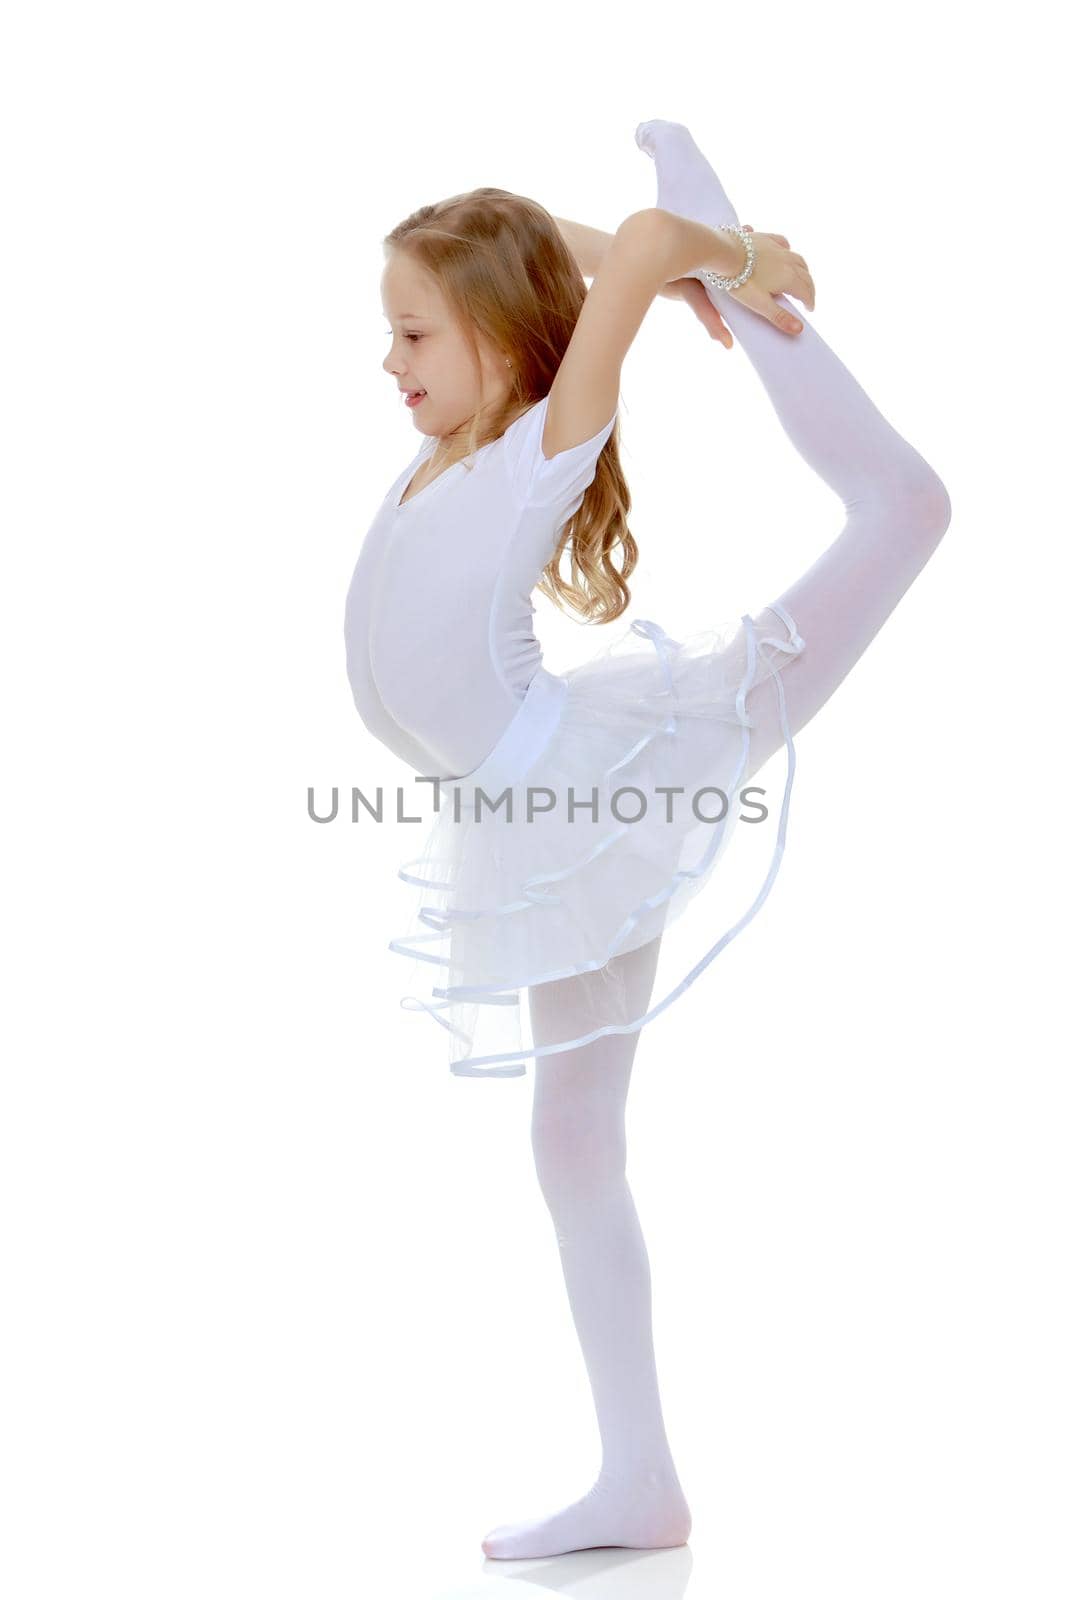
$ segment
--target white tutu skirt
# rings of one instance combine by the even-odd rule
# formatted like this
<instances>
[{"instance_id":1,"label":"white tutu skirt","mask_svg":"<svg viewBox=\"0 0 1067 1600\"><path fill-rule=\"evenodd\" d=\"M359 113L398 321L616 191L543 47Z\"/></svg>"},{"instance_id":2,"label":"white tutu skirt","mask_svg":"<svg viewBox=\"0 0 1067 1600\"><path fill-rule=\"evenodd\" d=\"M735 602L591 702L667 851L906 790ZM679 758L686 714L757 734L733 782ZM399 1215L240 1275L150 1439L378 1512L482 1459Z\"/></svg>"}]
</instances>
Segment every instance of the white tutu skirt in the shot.
<instances>
[{"instance_id":1,"label":"white tutu skirt","mask_svg":"<svg viewBox=\"0 0 1067 1600\"><path fill-rule=\"evenodd\" d=\"M512 721L485 760L473 772L419 788L427 806L436 788L438 808L424 827L424 849L398 871L413 893L407 936L390 941L389 949L412 961L403 1007L426 1013L448 1031L450 1072L465 1076L522 1076L529 1061L643 1027L682 994L760 907L774 881L782 855L795 762L781 672L805 647L790 616L778 605L769 609L784 624L758 628L747 613L732 637L717 629L673 641L655 622L638 621L600 653L560 677L540 667ZM717 938L712 935L713 896L704 896L686 922L701 919L699 958L679 973L662 939L651 998L636 988L624 956L662 935L708 885L740 820L759 821L770 862L761 888L745 914ZM789 767L777 817L763 788L745 788L752 775L747 695L773 673ZM528 994L532 986L563 982L572 992L550 1015L569 1018L568 1037L537 1037Z\"/></svg>"}]
</instances>

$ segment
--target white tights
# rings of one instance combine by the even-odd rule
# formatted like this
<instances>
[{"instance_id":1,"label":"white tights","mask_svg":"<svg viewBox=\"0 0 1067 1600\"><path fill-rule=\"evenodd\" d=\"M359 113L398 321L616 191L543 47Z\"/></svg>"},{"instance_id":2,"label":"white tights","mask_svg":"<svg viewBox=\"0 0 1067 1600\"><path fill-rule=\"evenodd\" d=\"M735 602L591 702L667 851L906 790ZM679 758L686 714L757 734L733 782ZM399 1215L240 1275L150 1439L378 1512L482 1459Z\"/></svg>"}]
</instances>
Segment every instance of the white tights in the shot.
<instances>
[{"instance_id":1,"label":"white tights","mask_svg":"<svg viewBox=\"0 0 1067 1600\"><path fill-rule=\"evenodd\" d=\"M625 1105L640 1032L607 1035L577 1050L537 1058L531 1136L538 1179L555 1226L569 1301L591 1384L602 1445L601 1475L585 1498L547 1517L493 1529L482 1545L494 1557L542 1556L601 1544L652 1547L685 1543L692 1523L666 1438L653 1351L649 1262L626 1174ZM812 566L779 596L807 646L789 666L786 693L791 730L801 729L841 683L926 563L948 526L951 509L945 486L916 450L895 431L796 306L778 297L806 323L800 335L786 335L724 291L709 291L757 372L787 435L801 455L840 497L847 513L843 530ZM637 142L656 162L658 205L710 226L739 220L718 179L682 125L653 120L638 127ZM535 1046L593 1030L588 985L565 979L529 990ZM750 692L752 774L783 744L775 681L770 676ZM614 959L638 1017L648 1008L659 951L659 940ZM778 621L768 609L756 623Z\"/></svg>"}]
</instances>

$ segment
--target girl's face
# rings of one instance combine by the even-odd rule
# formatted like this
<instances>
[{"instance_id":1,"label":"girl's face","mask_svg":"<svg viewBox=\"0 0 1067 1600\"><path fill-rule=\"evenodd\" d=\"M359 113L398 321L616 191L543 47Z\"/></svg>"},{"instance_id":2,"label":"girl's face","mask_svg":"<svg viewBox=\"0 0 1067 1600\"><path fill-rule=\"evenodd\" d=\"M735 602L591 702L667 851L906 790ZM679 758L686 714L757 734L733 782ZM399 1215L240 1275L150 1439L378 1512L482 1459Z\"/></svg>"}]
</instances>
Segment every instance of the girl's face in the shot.
<instances>
[{"instance_id":1,"label":"girl's face","mask_svg":"<svg viewBox=\"0 0 1067 1600\"><path fill-rule=\"evenodd\" d=\"M416 426L422 433L444 438L465 427L480 407L504 398L509 391L511 373L503 356L476 334L480 363L472 363L469 351L434 279L399 248L389 253L381 281L382 303L390 340L382 368L402 390L425 390L424 397L410 409ZM406 405L403 393L399 402Z\"/></svg>"}]
</instances>

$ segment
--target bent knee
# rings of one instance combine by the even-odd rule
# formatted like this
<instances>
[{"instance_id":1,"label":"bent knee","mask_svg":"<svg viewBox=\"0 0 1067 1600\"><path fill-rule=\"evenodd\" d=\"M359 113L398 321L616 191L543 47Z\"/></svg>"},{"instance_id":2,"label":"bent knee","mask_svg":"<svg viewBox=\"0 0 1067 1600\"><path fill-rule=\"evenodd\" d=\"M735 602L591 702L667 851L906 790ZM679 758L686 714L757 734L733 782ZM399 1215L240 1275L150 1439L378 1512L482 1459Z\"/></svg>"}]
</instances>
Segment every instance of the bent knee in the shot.
<instances>
[{"instance_id":1,"label":"bent knee","mask_svg":"<svg viewBox=\"0 0 1067 1600\"><path fill-rule=\"evenodd\" d=\"M894 521L900 520L912 530L924 534L935 544L948 529L952 515L952 504L946 487L938 474L924 465L923 469L894 484L892 490L885 496L886 508L895 512Z\"/></svg>"}]
</instances>

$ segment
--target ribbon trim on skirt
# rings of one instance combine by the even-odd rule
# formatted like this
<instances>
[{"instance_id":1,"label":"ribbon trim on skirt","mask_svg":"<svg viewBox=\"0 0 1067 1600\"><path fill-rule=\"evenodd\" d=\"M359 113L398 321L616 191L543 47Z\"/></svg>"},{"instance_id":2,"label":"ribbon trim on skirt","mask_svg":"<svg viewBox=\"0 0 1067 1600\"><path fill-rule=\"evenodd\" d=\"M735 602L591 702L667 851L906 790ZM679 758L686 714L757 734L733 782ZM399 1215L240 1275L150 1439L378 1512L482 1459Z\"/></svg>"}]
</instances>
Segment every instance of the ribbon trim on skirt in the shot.
<instances>
[{"instance_id":1,"label":"ribbon trim on skirt","mask_svg":"<svg viewBox=\"0 0 1067 1600\"><path fill-rule=\"evenodd\" d=\"M449 1069L458 1076L524 1076L526 1060L581 1047L607 1034L632 1032L642 1028L676 1000L751 920L769 895L783 855L796 761L780 670L772 664L788 766L774 851L764 881L748 909L657 1005L632 1022L606 1024L578 1038L517 1051L457 1059ZM511 722L482 763L462 778L440 779L442 790L480 788L488 794L520 781L548 745L559 722L568 689L567 680L539 668ZM471 1048L470 1036L440 1014L458 1000L490 1005L518 1006L520 990L535 984L597 970L609 960L646 911L671 898L684 880L702 877L722 840L719 835L696 867L679 868L657 893L642 900L623 921L599 960L513 977L503 984L433 987L436 1006L415 995L404 995L399 1003L406 1009L421 1009ZM388 948L399 954L447 966L450 958L411 948L418 943L438 940L450 924L521 912L540 904L559 904L561 898L548 887L570 876L624 837L630 825L625 823L576 862L558 872L540 873L522 881L520 898L487 908L421 909L419 919L435 931L390 941ZM742 748L731 790L731 800L747 765L752 723L746 700L756 672L759 645L773 647L793 657L806 648L789 613L779 603L768 606L788 626L789 638L756 639L754 621L745 613L746 672L736 694L736 718L743 731ZM667 710L665 716L604 773L605 777L628 765L653 738L675 734L675 691L670 658L683 647L654 622L643 619L633 622L629 631L651 640L657 652ZM398 877L411 885L439 888L435 880L413 874L407 869L426 860L417 858L398 869Z\"/></svg>"}]
</instances>

